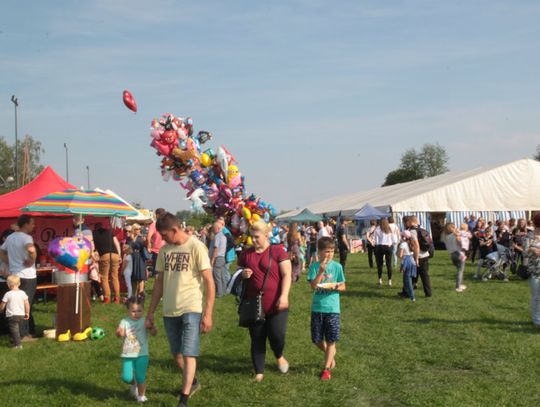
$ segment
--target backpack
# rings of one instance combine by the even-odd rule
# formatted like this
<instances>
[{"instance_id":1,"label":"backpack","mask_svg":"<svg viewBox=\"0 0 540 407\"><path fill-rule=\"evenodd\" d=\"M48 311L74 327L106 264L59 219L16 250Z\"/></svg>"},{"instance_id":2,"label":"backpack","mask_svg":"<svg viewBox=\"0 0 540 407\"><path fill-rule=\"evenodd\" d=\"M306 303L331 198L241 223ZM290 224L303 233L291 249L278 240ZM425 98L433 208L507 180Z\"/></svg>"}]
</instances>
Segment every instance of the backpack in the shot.
<instances>
[{"instance_id":1,"label":"backpack","mask_svg":"<svg viewBox=\"0 0 540 407\"><path fill-rule=\"evenodd\" d=\"M225 233L226 241L226 249L225 251L226 255L225 255L227 263L231 263L235 260L236 256L236 243L234 238L231 233Z\"/></svg>"},{"instance_id":2,"label":"backpack","mask_svg":"<svg viewBox=\"0 0 540 407\"><path fill-rule=\"evenodd\" d=\"M434 247L432 238L428 232L424 229L420 227L417 227L416 230L417 230L417 234L419 246L420 250L424 252L429 252L430 257L433 257L434 253Z\"/></svg>"},{"instance_id":3,"label":"backpack","mask_svg":"<svg viewBox=\"0 0 540 407\"><path fill-rule=\"evenodd\" d=\"M226 253L235 248L236 246L234 237L230 233L226 233L225 235L226 239Z\"/></svg>"}]
</instances>

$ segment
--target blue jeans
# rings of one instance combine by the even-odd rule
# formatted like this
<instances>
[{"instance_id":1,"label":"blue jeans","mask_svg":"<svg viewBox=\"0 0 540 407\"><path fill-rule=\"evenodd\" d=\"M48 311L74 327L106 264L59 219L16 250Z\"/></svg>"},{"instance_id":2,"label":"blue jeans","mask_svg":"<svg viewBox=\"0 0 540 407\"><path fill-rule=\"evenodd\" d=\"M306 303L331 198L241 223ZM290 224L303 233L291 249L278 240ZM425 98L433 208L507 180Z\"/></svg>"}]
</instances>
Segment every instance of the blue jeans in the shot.
<instances>
[{"instance_id":1,"label":"blue jeans","mask_svg":"<svg viewBox=\"0 0 540 407\"><path fill-rule=\"evenodd\" d=\"M412 257L413 256L405 256L402 262L401 269L403 273L403 284L404 290L408 297L412 300L416 299L415 298L413 283L413 277L417 276L416 264Z\"/></svg>"},{"instance_id":2,"label":"blue jeans","mask_svg":"<svg viewBox=\"0 0 540 407\"><path fill-rule=\"evenodd\" d=\"M533 322L535 325L540 327L540 277L535 277L533 276L529 278L529 283L531 290L531 314Z\"/></svg>"},{"instance_id":3,"label":"blue jeans","mask_svg":"<svg viewBox=\"0 0 540 407\"><path fill-rule=\"evenodd\" d=\"M463 276L465 265L465 261L461 259L461 253L457 251L451 254L451 258L452 262L456 268L456 288L459 288L463 283Z\"/></svg>"},{"instance_id":4,"label":"blue jeans","mask_svg":"<svg viewBox=\"0 0 540 407\"><path fill-rule=\"evenodd\" d=\"M186 313L177 317L163 317L164 324L168 339L171 353L175 356L179 354L186 356L195 357L199 356L200 340L200 325L202 314L193 312L191 313Z\"/></svg>"}]
</instances>

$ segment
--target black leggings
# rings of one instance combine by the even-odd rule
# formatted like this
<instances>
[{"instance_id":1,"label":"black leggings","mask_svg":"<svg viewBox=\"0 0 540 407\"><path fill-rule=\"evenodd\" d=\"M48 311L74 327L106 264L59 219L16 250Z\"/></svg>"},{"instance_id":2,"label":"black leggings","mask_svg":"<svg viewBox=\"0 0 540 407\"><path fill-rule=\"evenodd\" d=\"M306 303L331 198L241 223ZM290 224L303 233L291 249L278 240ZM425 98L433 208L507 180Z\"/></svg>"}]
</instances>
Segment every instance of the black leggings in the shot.
<instances>
[{"instance_id":1,"label":"black leggings","mask_svg":"<svg viewBox=\"0 0 540 407\"><path fill-rule=\"evenodd\" d=\"M384 245L377 245L375 248L375 254L377 266L378 278L382 278L383 260L383 256L385 259L387 269L388 279L390 280L392 277L392 271L393 271L392 267L393 247Z\"/></svg>"},{"instance_id":2,"label":"black leggings","mask_svg":"<svg viewBox=\"0 0 540 407\"><path fill-rule=\"evenodd\" d=\"M285 345L285 338L288 315L288 310L271 315L267 315L264 323L253 324L249 327L249 331L251 339L251 353L252 361L256 374L260 374L264 373L266 348L266 339L269 338L270 346L276 359L280 358L283 354L283 350Z\"/></svg>"}]
</instances>

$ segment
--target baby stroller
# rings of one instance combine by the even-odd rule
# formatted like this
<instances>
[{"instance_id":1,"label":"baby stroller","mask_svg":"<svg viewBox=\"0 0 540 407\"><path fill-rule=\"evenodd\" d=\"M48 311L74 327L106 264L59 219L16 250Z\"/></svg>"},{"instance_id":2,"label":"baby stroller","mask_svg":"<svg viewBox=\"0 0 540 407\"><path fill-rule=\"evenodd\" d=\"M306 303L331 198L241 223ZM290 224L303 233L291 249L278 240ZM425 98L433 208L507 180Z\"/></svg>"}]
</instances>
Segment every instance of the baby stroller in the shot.
<instances>
[{"instance_id":1,"label":"baby stroller","mask_svg":"<svg viewBox=\"0 0 540 407\"><path fill-rule=\"evenodd\" d=\"M499 244L496 244L497 250L490 253L486 256L482 265L485 270L482 274L482 280L486 281L490 279L496 279L508 281L508 271L512 262L512 254L511 249Z\"/></svg>"}]
</instances>

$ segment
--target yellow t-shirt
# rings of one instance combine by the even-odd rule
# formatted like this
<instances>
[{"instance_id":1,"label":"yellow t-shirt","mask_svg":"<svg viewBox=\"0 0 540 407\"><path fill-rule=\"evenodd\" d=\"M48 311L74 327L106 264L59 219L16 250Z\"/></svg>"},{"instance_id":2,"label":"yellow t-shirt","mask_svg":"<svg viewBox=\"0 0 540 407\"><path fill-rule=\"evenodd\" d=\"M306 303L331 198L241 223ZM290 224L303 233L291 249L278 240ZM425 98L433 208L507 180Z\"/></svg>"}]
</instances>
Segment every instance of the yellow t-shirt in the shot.
<instances>
[{"instance_id":1,"label":"yellow t-shirt","mask_svg":"<svg viewBox=\"0 0 540 407\"><path fill-rule=\"evenodd\" d=\"M167 244L160 249L156 264L156 270L160 273L163 280L163 315L166 317L180 316L189 312L193 312L202 313L202 308L204 289L204 284L201 272L211 268L207 247L198 238L192 237L185 243L180 245Z\"/></svg>"}]
</instances>

